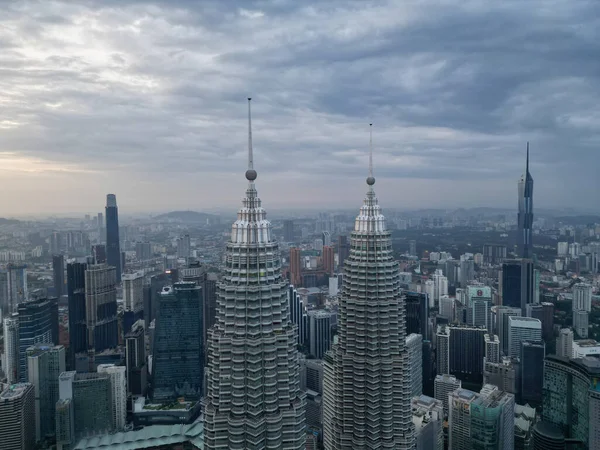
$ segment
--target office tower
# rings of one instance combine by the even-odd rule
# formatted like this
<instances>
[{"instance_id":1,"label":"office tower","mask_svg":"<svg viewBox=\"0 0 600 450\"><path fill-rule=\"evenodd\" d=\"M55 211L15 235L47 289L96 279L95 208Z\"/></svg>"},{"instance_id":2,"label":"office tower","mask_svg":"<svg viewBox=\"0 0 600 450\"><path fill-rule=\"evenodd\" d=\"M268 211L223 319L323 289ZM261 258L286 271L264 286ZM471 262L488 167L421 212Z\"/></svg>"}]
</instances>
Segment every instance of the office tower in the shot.
<instances>
[{"instance_id":1,"label":"office tower","mask_svg":"<svg viewBox=\"0 0 600 450\"><path fill-rule=\"evenodd\" d=\"M331 241L331 233L328 231L323 231L322 236L323 247L324 246L331 246L332 242Z\"/></svg>"},{"instance_id":2,"label":"office tower","mask_svg":"<svg viewBox=\"0 0 600 450\"><path fill-rule=\"evenodd\" d=\"M449 326L450 337L449 342L449 373L456 376L466 382L481 383L483 378L483 360L485 353L485 344L484 335L488 332L485 328L466 326Z\"/></svg>"},{"instance_id":3,"label":"office tower","mask_svg":"<svg viewBox=\"0 0 600 450\"><path fill-rule=\"evenodd\" d=\"M191 245L190 236L187 234L177 239L177 258L187 258L191 256Z\"/></svg>"},{"instance_id":4,"label":"office tower","mask_svg":"<svg viewBox=\"0 0 600 450\"><path fill-rule=\"evenodd\" d=\"M589 313L584 310L578 310L573 312L573 328L577 336L581 339L585 339L588 337L589 319Z\"/></svg>"},{"instance_id":5,"label":"office tower","mask_svg":"<svg viewBox=\"0 0 600 450\"><path fill-rule=\"evenodd\" d=\"M294 233L294 224L293 220L284 220L283 223L283 240L286 242L293 242L295 238Z\"/></svg>"},{"instance_id":6,"label":"office tower","mask_svg":"<svg viewBox=\"0 0 600 450\"><path fill-rule=\"evenodd\" d=\"M126 270L126 254L123 250L120 254L121 270L123 272L127 271Z\"/></svg>"},{"instance_id":7,"label":"office tower","mask_svg":"<svg viewBox=\"0 0 600 450\"><path fill-rule=\"evenodd\" d=\"M518 253L521 258L533 258L532 230L533 220L533 179L529 171L529 143L527 143L527 155L525 172L518 184L518 224L517 235Z\"/></svg>"},{"instance_id":8,"label":"office tower","mask_svg":"<svg viewBox=\"0 0 600 450\"><path fill-rule=\"evenodd\" d=\"M44 298L18 304L19 342L19 378L21 382L26 382L28 378L27 361L27 349L32 346L39 343L52 344L58 343L58 307L56 298L48 299Z\"/></svg>"},{"instance_id":9,"label":"office tower","mask_svg":"<svg viewBox=\"0 0 600 450\"><path fill-rule=\"evenodd\" d=\"M309 350L311 355L318 359L323 359L326 352L330 349L332 337L331 332L331 323L332 315L330 312L322 310L313 310L308 312L309 330L308 329L309 339Z\"/></svg>"},{"instance_id":10,"label":"office tower","mask_svg":"<svg viewBox=\"0 0 600 450\"><path fill-rule=\"evenodd\" d=\"M112 427L116 430L123 430L126 424L127 408L126 370L126 367L122 366L116 366L113 364L100 364L97 368L98 373L106 373L110 376L112 407Z\"/></svg>"},{"instance_id":11,"label":"office tower","mask_svg":"<svg viewBox=\"0 0 600 450\"><path fill-rule=\"evenodd\" d=\"M413 397L411 401L411 408L413 416L413 423L415 427L416 450L443 450L444 446L443 425L444 416L443 413L443 406L442 402L433 398L423 395L417 397Z\"/></svg>"},{"instance_id":12,"label":"office tower","mask_svg":"<svg viewBox=\"0 0 600 450\"><path fill-rule=\"evenodd\" d=\"M323 391L323 360L307 359L302 357L300 360L300 367L301 379L300 381L301 389L314 391L322 395Z\"/></svg>"},{"instance_id":13,"label":"office tower","mask_svg":"<svg viewBox=\"0 0 600 450\"><path fill-rule=\"evenodd\" d=\"M87 264L70 260L67 264L67 286L68 304L69 326L69 349L68 364L72 370L75 366L75 355L87 351L86 305L85 294L85 273Z\"/></svg>"},{"instance_id":14,"label":"office tower","mask_svg":"<svg viewBox=\"0 0 600 450\"><path fill-rule=\"evenodd\" d=\"M335 266L334 257L334 251L333 247L329 246L323 246L322 252L323 266L325 272L329 275L333 275Z\"/></svg>"},{"instance_id":15,"label":"office tower","mask_svg":"<svg viewBox=\"0 0 600 450\"><path fill-rule=\"evenodd\" d=\"M74 427L74 434L76 438L86 435L103 434L113 430L113 420L112 391L110 375L106 373L76 373L72 378L72 390ZM62 400L61 382L59 377L59 395ZM70 374L66 372L60 375Z\"/></svg>"},{"instance_id":16,"label":"office tower","mask_svg":"<svg viewBox=\"0 0 600 450\"><path fill-rule=\"evenodd\" d=\"M404 299L399 288L399 274L398 265L394 258L391 242L391 234L388 230L373 188L375 180L372 174L372 149L371 145L369 176L367 180L368 190L351 235L351 250L345 264L345 272L339 306L338 340L325 358L324 419L324 443L326 449L357 449L378 448L384 445L391 448L404 449L414 449L414 431L410 406L410 377L407 369L408 361L405 338L405 315Z\"/></svg>"},{"instance_id":17,"label":"office tower","mask_svg":"<svg viewBox=\"0 0 600 450\"><path fill-rule=\"evenodd\" d=\"M431 339L431 332L429 331L428 320L428 299L426 294L414 292L406 292L404 306L405 306L406 326L406 333L411 334L413 333L422 335L424 339Z\"/></svg>"},{"instance_id":18,"label":"office tower","mask_svg":"<svg viewBox=\"0 0 600 450\"><path fill-rule=\"evenodd\" d=\"M549 302L545 302L538 304L528 305L527 317L538 318L542 324L542 336L544 341L548 342L554 338L554 304Z\"/></svg>"},{"instance_id":19,"label":"office tower","mask_svg":"<svg viewBox=\"0 0 600 450\"><path fill-rule=\"evenodd\" d=\"M139 261L144 261L148 260L152 258L152 247L150 242L146 241L142 242L136 242L136 259Z\"/></svg>"},{"instance_id":20,"label":"office tower","mask_svg":"<svg viewBox=\"0 0 600 450\"><path fill-rule=\"evenodd\" d=\"M350 247L347 236L341 234L338 238L338 263L339 271L342 272L344 267L344 262L349 255Z\"/></svg>"},{"instance_id":21,"label":"office tower","mask_svg":"<svg viewBox=\"0 0 600 450\"><path fill-rule=\"evenodd\" d=\"M63 242L62 235L59 231L54 231L49 237L49 249L51 254L59 254L63 248Z\"/></svg>"},{"instance_id":22,"label":"office tower","mask_svg":"<svg viewBox=\"0 0 600 450\"><path fill-rule=\"evenodd\" d=\"M572 309L573 311L582 310L589 312L591 311L592 287L591 285L583 283L578 283L573 286L572 291L573 296Z\"/></svg>"},{"instance_id":23,"label":"office tower","mask_svg":"<svg viewBox=\"0 0 600 450\"><path fill-rule=\"evenodd\" d=\"M152 381L152 390L151 397L153 402L164 403L175 401L179 397L183 397L189 401L199 400L203 396L204 360L204 352L202 340L202 320L200 307L202 300L202 289L193 282L179 282L170 287L163 288L159 302L159 309L154 339Z\"/></svg>"},{"instance_id":24,"label":"office tower","mask_svg":"<svg viewBox=\"0 0 600 450\"><path fill-rule=\"evenodd\" d=\"M484 364L484 376L483 383L497 386L500 390L517 395L520 388L519 381L520 375L519 371L520 369L519 365L508 357L502 357L501 361L497 362L490 362L486 361Z\"/></svg>"},{"instance_id":25,"label":"office tower","mask_svg":"<svg viewBox=\"0 0 600 450\"><path fill-rule=\"evenodd\" d=\"M292 323L296 325L298 330L297 337L297 342L300 346L304 344L307 332L306 328L307 322L307 315L304 303L300 298L294 286L290 285L288 288L288 297L290 313Z\"/></svg>"},{"instance_id":26,"label":"office tower","mask_svg":"<svg viewBox=\"0 0 600 450\"><path fill-rule=\"evenodd\" d=\"M500 343L497 335L484 334L485 350L485 358L486 362L496 363L500 363Z\"/></svg>"},{"instance_id":27,"label":"office tower","mask_svg":"<svg viewBox=\"0 0 600 450\"><path fill-rule=\"evenodd\" d=\"M296 326L291 322L287 296L288 282L281 275L279 247L272 234L272 227L258 197L255 182L257 175L253 163L250 118L249 102L249 159L246 174L248 188L226 249L226 273L217 288L217 321L209 333L209 358L205 404L204 444L206 449L250 449L273 448L300 449L305 446L305 394L299 390L299 371Z\"/></svg>"},{"instance_id":28,"label":"office tower","mask_svg":"<svg viewBox=\"0 0 600 450\"><path fill-rule=\"evenodd\" d=\"M596 382L592 382L589 393L589 448L592 449L600 448L600 383Z\"/></svg>"},{"instance_id":29,"label":"office tower","mask_svg":"<svg viewBox=\"0 0 600 450\"><path fill-rule=\"evenodd\" d=\"M19 383L8 385L0 394L0 448L8 450L33 450L35 447L36 436L35 399L34 386L30 383Z\"/></svg>"},{"instance_id":30,"label":"office tower","mask_svg":"<svg viewBox=\"0 0 600 450\"><path fill-rule=\"evenodd\" d=\"M441 297L440 296L438 315L446 320L451 324L455 319L455 305L456 299L446 295Z\"/></svg>"},{"instance_id":31,"label":"office tower","mask_svg":"<svg viewBox=\"0 0 600 450\"><path fill-rule=\"evenodd\" d=\"M557 356L567 358L571 358L573 353L573 331L569 328L564 328L559 331L559 336L557 339L556 352Z\"/></svg>"},{"instance_id":32,"label":"office tower","mask_svg":"<svg viewBox=\"0 0 600 450\"><path fill-rule=\"evenodd\" d=\"M542 421L547 422L566 438L581 441L584 448L596 448L590 446L590 431L597 431L598 416L599 412L597 406L600 372L600 359L591 357L570 360L549 354L545 359L544 372Z\"/></svg>"},{"instance_id":33,"label":"office tower","mask_svg":"<svg viewBox=\"0 0 600 450\"><path fill-rule=\"evenodd\" d=\"M443 275L441 269L437 269L433 276L434 288L434 305L439 303L441 297L448 295L448 279Z\"/></svg>"},{"instance_id":34,"label":"office tower","mask_svg":"<svg viewBox=\"0 0 600 450\"><path fill-rule=\"evenodd\" d=\"M521 354L521 344L525 341L541 341L542 337L541 328L541 322L537 319L525 317L512 316L508 318L508 355L512 358L518 358Z\"/></svg>"},{"instance_id":35,"label":"office tower","mask_svg":"<svg viewBox=\"0 0 600 450\"><path fill-rule=\"evenodd\" d=\"M513 308L499 305L497 308L497 322L498 336L500 340L501 349L504 355L508 355L509 351L509 346L508 323L509 317L514 317L521 316L521 312L520 308Z\"/></svg>"},{"instance_id":36,"label":"office tower","mask_svg":"<svg viewBox=\"0 0 600 450\"><path fill-rule=\"evenodd\" d=\"M63 295L65 286L64 267L64 257L61 253L61 255L55 255L52 257L53 277L53 281L55 293L55 296L59 298Z\"/></svg>"},{"instance_id":37,"label":"office tower","mask_svg":"<svg viewBox=\"0 0 600 450\"><path fill-rule=\"evenodd\" d=\"M526 309L528 304L536 303L534 296L534 268L533 261L529 259L522 259L520 260L508 260L504 262L502 272L502 305L521 309L521 315L526 316Z\"/></svg>"},{"instance_id":38,"label":"office tower","mask_svg":"<svg viewBox=\"0 0 600 450\"><path fill-rule=\"evenodd\" d=\"M460 287L464 288L471 282L475 279L475 274L474 261L471 259L464 259L460 261Z\"/></svg>"},{"instance_id":39,"label":"office tower","mask_svg":"<svg viewBox=\"0 0 600 450\"><path fill-rule=\"evenodd\" d=\"M409 255L412 256L418 256L417 254L416 245L416 241L414 240L410 240L409 243Z\"/></svg>"},{"instance_id":40,"label":"office tower","mask_svg":"<svg viewBox=\"0 0 600 450\"><path fill-rule=\"evenodd\" d=\"M461 388L461 381L454 376L446 374L442 375L437 375L434 382L434 397L438 400L442 402L443 406L444 413L444 417L448 417L449 399L449 394Z\"/></svg>"},{"instance_id":41,"label":"office tower","mask_svg":"<svg viewBox=\"0 0 600 450\"><path fill-rule=\"evenodd\" d=\"M142 272L136 272L134 273L127 273L122 275L123 291L123 304L124 308L123 321L123 327L124 333L128 333L130 330L132 325L138 320L143 319L143 287L144 277Z\"/></svg>"},{"instance_id":42,"label":"office tower","mask_svg":"<svg viewBox=\"0 0 600 450\"><path fill-rule=\"evenodd\" d=\"M2 317L7 316L12 312L16 312L18 304L29 299L28 291L27 274L27 266L9 263L5 269L0 270L0 309L2 313Z\"/></svg>"},{"instance_id":43,"label":"office tower","mask_svg":"<svg viewBox=\"0 0 600 450\"><path fill-rule=\"evenodd\" d=\"M56 404L55 415L55 420L56 442L58 450L70 450L71 446L75 443L75 428L73 390L73 381L76 372L73 371L60 374L58 379L59 387L59 399Z\"/></svg>"},{"instance_id":44,"label":"office tower","mask_svg":"<svg viewBox=\"0 0 600 450\"><path fill-rule=\"evenodd\" d=\"M544 379L545 342L541 341L524 341L521 346L520 360L521 380L521 403L525 403L535 407L541 407L543 394L542 389L542 383L539 381Z\"/></svg>"},{"instance_id":45,"label":"office tower","mask_svg":"<svg viewBox=\"0 0 600 450\"><path fill-rule=\"evenodd\" d=\"M144 325L144 321L137 321L134 325L129 333L125 335L125 357L126 369L127 393L134 395L145 395L147 383L147 373L145 344Z\"/></svg>"},{"instance_id":46,"label":"office tower","mask_svg":"<svg viewBox=\"0 0 600 450\"><path fill-rule=\"evenodd\" d=\"M19 340L19 318L17 312L3 319L4 350L3 360L4 362L4 371L7 378L7 383L10 384L16 383L20 380Z\"/></svg>"},{"instance_id":47,"label":"office tower","mask_svg":"<svg viewBox=\"0 0 600 450\"><path fill-rule=\"evenodd\" d=\"M114 194L108 194L105 212L106 216L106 263L115 268L116 280L116 284L120 283L122 274L120 245L118 211L116 197Z\"/></svg>"},{"instance_id":48,"label":"office tower","mask_svg":"<svg viewBox=\"0 0 600 450\"><path fill-rule=\"evenodd\" d=\"M422 336L419 334L409 334L406 339L406 346L408 354L408 369L410 376L410 397L416 397L422 395L423 381L423 344Z\"/></svg>"},{"instance_id":49,"label":"office tower","mask_svg":"<svg viewBox=\"0 0 600 450\"><path fill-rule=\"evenodd\" d=\"M423 340L422 347L422 378L423 382L422 389L423 394L430 396L434 396L434 388L435 368L434 357L435 359L432 342L429 340Z\"/></svg>"},{"instance_id":50,"label":"office tower","mask_svg":"<svg viewBox=\"0 0 600 450\"><path fill-rule=\"evenodd\" d=\"M500 264L506 259L507 255L507 249L506 245L488 244L483 245L483 263L493 265Z\"/></svg>"},{"instance_id":51,"label":"office tower","mask_svg":"<svg viewBox=\"0 0 600 450\"><path fill-rule=\"evenodd\" d=\"M436 352L437 374L450 374L450 328L445 325L438 325L436 336L437 345L436 348Z\"/></svg>"},{"instance_id":52,"label":"office tower","mask_svg":"<svg viewBox=\"0 0 600 450\"><path fill-rule=\"evenodd\" d=\"M107 263L106 246L102 244L95 244L97 245L93 245L91 249L92 253L92 263L95 264L103 264Z\"/></svg>"},{"instance_id":53,"label":"office tower","mask_svg":"<svg viewBox=\"0 0 600 450\"><path fill-rule=\"evenodd\" d=\"M296 287L302 287L301 253L301 249L293 247L290 250L290 283Z\"/></svg>"},{"instance_id":54,"label":"office tower","mask_svg":"<svg viewBox=\"0 0 600 450\"><path fill-rule=\"evenodd\" d=\"M90 372L95 371L95 354L117 346L118 342L117 304L116 297L116 268L106 264L88 266L85 272L85 286L87 346L90 368Z\"/></svg>"},{"instance_id":55,"label":"office tower","mask_svg":"<svg viewBox=\"0 0 600 450\"><path fill-rule=\"evenodd\" d=\"M587 356L596 356L600 355L600 343L594 340L589 339L574 341L572 345L572 358L581 358Z\"/></svg>"},{"instance_id":56,"label":"office tower","mask_svg":"<svg viewBox=\"0 0 600 450\"><path fill-rule=\"evenodd\" d=\"M426 280L423 287L423 292L427 295L428 301L428 308L434 308L435 306L435 284L433 280Z\"/></svg>"},{"instance_id":57,"label":"office tower","mask_svg":"<svg viewBox=\"0 0 600 450\"><path fill-rule=\"evenodd\" d=\"M28 382L32 384L34 388L35 406L35 427L36 443L47 437L55 434L55 405L59 398L59 375L65 371L65 348L61 345L57 345L37 344L27 349Z\"/></svg>"}]
</instances>

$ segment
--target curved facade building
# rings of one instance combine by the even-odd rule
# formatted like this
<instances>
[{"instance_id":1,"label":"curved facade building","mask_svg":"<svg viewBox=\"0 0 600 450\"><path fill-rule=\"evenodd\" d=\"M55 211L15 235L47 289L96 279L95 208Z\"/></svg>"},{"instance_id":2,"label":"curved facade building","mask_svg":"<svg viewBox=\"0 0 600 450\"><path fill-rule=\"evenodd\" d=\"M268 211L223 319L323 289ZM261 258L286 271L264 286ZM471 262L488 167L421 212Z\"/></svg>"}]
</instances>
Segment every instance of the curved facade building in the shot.
<instances>
[{"instance_id":1,"label":"curved facade building","mask_svg":"<svg viewBox=\"0 0 600 450\"><path fill-rule=\"evenodd\" d=\"M373 188L372 164L367 180L368 190L351 234L350 255L345 259L343 284L339 304L338 340L326 355L324 365L324 441L326 450L397 449L414 449L414 429L412 421L410 379L405 338L405 316L404 301L401 295L398 265L393 256L390 234Z\"/></svg>"},{"instance_id":2,"label":"curved facade building","mask_svg":"<svg viewBox=\"0 0 600 450\"><path fill-rule=\"evenodd\" d=\"M287 296L288 283L281 273L281 262L279 250L255 187L256 172L253 168L251 135L249 131L249 167L245 175L249 183L226 249L226 272L217 286L217 300L216 323L208 334L208 367L205 406L205 449L251 450L268 449L305 449L305 394L300 390L299 363L297 348L297 328L291 321L290 310Z\"/></svg>"}]
</instances>

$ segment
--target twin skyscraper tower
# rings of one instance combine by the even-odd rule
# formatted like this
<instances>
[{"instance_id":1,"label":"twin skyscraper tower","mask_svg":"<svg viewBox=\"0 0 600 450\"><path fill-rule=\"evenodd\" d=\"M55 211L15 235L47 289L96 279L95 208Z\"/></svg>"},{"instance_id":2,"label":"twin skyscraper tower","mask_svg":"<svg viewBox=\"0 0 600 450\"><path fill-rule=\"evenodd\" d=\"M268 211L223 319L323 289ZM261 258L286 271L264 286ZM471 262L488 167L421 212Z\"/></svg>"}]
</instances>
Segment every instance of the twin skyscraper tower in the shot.
<instances>
[{"instance_id":1,"label":"twin skyscraper tower","mask_svg":"<svg viewBox=\"0 0 600 450\"><path fill-rule=\"evenodd\" d=\"M288 282L282 275L280 252L255 187L257 175L253 162L250 103L248 98L248 185L242 207L238 212L226 250L225 274L218 284L216 322L208 337L208 361L205 406L205 447L210 450L282 449L298 450L306 448L305 395L300 388L299 354L296 345L297 329L291 318L287 296ZM338 339L325 357L323 403L324 441L326 450L395 449L414 449L415 443L410 402L410 381L407 370L408 358L405 341L404 301L400 291L399 268L393 257L391 238L373 188L375 181L372 169L372 137L367 193L351 234L350 253L344 264L344 276L339 305Z\"/></svg>"}]
</instances>

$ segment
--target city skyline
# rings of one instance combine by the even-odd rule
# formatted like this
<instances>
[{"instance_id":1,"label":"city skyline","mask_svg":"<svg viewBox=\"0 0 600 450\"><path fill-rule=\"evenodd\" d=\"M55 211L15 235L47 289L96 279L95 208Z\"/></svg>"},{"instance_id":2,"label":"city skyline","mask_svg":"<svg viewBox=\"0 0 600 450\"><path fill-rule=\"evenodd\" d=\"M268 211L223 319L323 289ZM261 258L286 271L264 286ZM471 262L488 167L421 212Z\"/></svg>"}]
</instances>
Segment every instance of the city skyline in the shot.
<instances>
[{"instance_id":1,"label":"city skyline","mask_svg":"<svg viewBox=\"0 0 600 450\"><path fill-rule=\"evenodd\" d=\"M379 198L390 208L490 206L515 207L514 184L521 177L525 141L532 143L531 165L536 175L536 208L572 206L586 210L596 206L589 195L600 187L594 173L598 136L594 111L599 98L597 60L588 56L598 52L598 44L590 38L598 6L592 2L556 2L546 9L543 2L531 2L526 9L518 4L469 2L423 2L418 5L321 3L202 2L129 2L43 3L18 2L8 5L0 23L5 72L1 82L5 117L0 123L0 162L13 194L0 200L2 216L87 211L92 203L100 205L106 192L115 192L122 209L132 212L184 209L202 210L217 205L235 210L242 184L233 174L238 172L244 133L238 132L245 114L237 99L252 95L259 98L256 151L265 180L261 195L274 207L352 207L350 199L362 195L357 180L365 163L364 133L369 122L377 123L379 148L378 159ZM434 3L438 14L429 14ZM209 190L212 196L196 195Z\"/></svg>"}]
</instances>

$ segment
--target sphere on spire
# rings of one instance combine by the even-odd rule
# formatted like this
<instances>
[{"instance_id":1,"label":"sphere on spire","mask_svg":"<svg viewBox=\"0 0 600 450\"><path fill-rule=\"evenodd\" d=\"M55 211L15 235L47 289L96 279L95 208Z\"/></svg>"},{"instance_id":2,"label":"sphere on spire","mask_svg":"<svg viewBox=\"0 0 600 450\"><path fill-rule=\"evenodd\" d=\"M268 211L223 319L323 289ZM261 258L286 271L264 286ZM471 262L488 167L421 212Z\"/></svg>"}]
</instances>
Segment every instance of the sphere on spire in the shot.
<instances>
[{"instance_id":1,"label":"sphere on spire","mask_svg":"<svg viewBox=\"0 0 600 450\"><path fill-rule=\"evenodd\" d=\"M367 185L372 186L375 184L375 178L372 176L370 176L366 179Z\"/></svg>"},{"instance_id":2,"label":"sphere on spire","mask_svg":"<svg viewBox=\"0 0 600 450\"><path fill-rule=\"evenodd\" d=\"M248 169L245 173L245 176L248 181L252 181L256 180L257 176L257 174L256 170L252 169Z\"/></svg>"}]
</instances>

